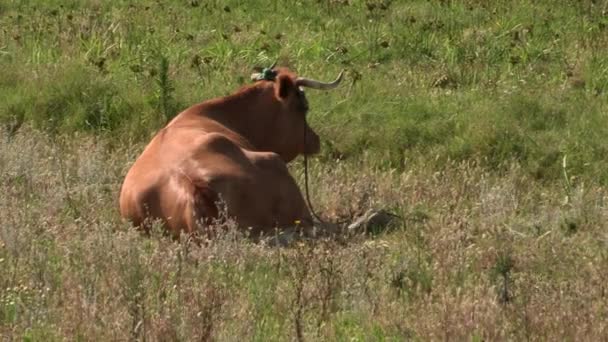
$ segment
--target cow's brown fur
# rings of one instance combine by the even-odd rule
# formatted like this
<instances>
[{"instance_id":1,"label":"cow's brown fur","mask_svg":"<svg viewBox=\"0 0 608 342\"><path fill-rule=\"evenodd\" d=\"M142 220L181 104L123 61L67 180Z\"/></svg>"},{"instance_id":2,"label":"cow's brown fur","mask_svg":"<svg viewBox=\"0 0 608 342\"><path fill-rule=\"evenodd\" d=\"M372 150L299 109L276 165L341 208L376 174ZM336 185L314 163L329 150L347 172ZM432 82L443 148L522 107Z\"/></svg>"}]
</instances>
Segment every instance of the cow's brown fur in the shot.
<instances>
[{"instance_id":1,"label":"cow's brown fur","mask_svg":"<svg viewBox=\"0 0 608 342\"><path fill-rule=\"evenodd\" d=\"M252 228L254 233L293 225L297 220L303 225L312 225L312 219L298 186L287 170L286 164L300 154L313 154L319 151L320 144L319 137L305 122L307 106L296 85L296 75L286 69L280 68L275 81L260 81L242 88L233 95L214 99L192 106L178 115L154 137L126 175L120 194L120 210L123 217L144 228L148 219L161 218L170 233L177 237L182 231L190 233L198 231L201 223L205 226L218 215L217 200L224 202L229 217L234 218L241 228ZM307 136L304 144L304 129Z\"/></svg>"}]
</instances>

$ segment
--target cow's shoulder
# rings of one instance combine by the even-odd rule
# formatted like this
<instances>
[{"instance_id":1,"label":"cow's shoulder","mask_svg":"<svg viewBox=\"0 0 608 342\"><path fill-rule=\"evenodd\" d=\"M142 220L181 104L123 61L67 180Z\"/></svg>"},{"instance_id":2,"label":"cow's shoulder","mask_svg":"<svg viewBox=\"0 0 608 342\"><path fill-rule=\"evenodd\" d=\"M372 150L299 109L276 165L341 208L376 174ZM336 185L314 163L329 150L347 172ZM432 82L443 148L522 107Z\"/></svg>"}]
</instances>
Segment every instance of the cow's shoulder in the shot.
<instances>
[{"instance_id":1,"label":"cow's shoulder","mask_svg":"<svg viewBox=\"0 0 608 342\"><path fill-rule=\"evenodd\" d=\"M220 133L208 133L203 136L197 137L192 143L191 150L178 166L182 170L187 174L197 179L204 179L209 182L215 182L229 179L234 180L253 176L251 162L243 149L229 138Z\"/></svg>"},{"instance_id":2,"label":"cow's shoulder","mask_svg":"<svg viewBox=\"0 0 608 342\"><path fill-rule=\"evenodd\" d=\"M212 133L207 133L200 137L196 142L196 150L200 153L215 153L225 155L239 155L239 156L243 154L242 149L233 141L223 134L215 132L210 132Z\"/></svg>"},{"instance_id":3,"label":"cow's shoulder","mask_svg":"<svg viewBox=\"0 0 608 342\"><path fill-rule=\"evenodd\" d=\"M226 157L240 164L245 163L262 169L269 170L286 171L287 168L285 163L278 153L268 152L251 151L242 147L223 134L219 133L208 133L197 142L198 146L197 150L201 153L205 153L219 155Z\"/></svg>"},{"instance_id":4,"label":"cow's shoulder","mask_svg":"<svg viewBox=\"0 0 608 342\"><path fill-rule=\"evenodd\" d=\"M288 171L286 164L280 156L279 154L272 152L250 152L246 154L250 160L251 160L252 164L261 169L269 171L273 171L281 173L289 172Z\"/></svg>"}]
</instances>

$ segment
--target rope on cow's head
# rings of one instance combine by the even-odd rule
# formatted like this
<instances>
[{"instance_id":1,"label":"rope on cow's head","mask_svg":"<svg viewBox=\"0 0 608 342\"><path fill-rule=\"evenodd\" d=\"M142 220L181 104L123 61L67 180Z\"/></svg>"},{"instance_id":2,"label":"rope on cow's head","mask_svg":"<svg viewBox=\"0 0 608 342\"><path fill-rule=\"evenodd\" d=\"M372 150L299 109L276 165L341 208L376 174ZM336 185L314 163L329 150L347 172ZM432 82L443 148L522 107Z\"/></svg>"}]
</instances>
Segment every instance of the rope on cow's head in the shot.
<instances>
[{"instance_id":1,"label":"rope on cow's head","mask_svg":"<svg viewBox=\"0 0 608 342\"><path fill-rule=\"evenodd\" d=\"M304 166L305 188L305 192L307 204L312 215L316 219L321 223L325 224L329 223L329 222L322 219L315 211L313 207L311 202L309 193L310 193L309 187L308 164L308 157L306 153L304 153ZM344 220L330 223L339 226L343 225L352 220L350 219L346 219ZM385 214L403 221L403 217L389 212L385 212ZM304 131L304 144L306 147L306 128ZM304 120L305 124L307 124L306 117Z\"/></svg>"},{"instance_id":2,"label":"rope on cow's head","mask_svg":"<svg viewBox=\"0 0 608 342\"><path fill-rule=\"evenodd\" d=\"M304 168L305 188L305 192L307 204L312 215L316 219L321 223L327 224L328 222L322 219L315 211L312 205L310 198L309 182L308 169L308 155L304 152ZM304 134L304 146L306 146L307 137L306 130L307 122L305 117L304 120L305 125ZM350 221L346 219L341 221L335 222L332 224L338 225L342 225Z\"/></svg>"}]
</instances>

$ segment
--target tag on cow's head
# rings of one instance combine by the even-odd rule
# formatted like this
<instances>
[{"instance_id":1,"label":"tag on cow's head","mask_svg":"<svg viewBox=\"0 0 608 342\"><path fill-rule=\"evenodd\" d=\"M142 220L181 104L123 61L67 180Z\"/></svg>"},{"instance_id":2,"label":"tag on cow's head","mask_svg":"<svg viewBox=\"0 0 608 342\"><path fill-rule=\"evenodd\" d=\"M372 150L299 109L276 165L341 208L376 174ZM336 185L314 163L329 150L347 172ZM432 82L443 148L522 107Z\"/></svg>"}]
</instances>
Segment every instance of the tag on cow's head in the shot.
<instances>
[{"instance_id":1,"label":"tag on cow's head","mask_svg":"<svg viewBox=\"0 0 608 342\"><path fill-rule=\"evenodd\" d=\"M255 67L252 69L256 72L251 75L252 82L253 81L259 81L264 80L271 81L275 81L277 75L277 71L275 70L274 69L277 63L276 60L271 66L267 68Z\"/></svg>"}]
</instances>

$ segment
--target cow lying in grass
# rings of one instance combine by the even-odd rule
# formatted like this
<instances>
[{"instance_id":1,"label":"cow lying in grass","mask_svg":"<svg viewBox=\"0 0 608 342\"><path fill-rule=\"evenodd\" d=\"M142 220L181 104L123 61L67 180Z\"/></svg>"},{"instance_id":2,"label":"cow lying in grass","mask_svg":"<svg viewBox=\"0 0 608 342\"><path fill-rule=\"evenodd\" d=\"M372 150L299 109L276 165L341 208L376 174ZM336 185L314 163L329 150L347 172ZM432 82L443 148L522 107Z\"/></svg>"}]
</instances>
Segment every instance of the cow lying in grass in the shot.
<instances>
[{"instance_id":1,"label":"cow lying in grass","mask_svg":"<svg viewBox=\"0 0 608 342\"><path fill-rule=\"evenodd\" d=\"M231 95L206 101L186 109L159 131L132 166L123 183L120 196L120 211L122 216L147 231L150 220L160 219L168 231L176 237L183 233L208 233L207 228L219 215L218 203L224 203L227 216L234 220L240 229L247 229L254 235L269 234L277 228L291 227L295 224L311 228L313 221L299 188L285 165L299 155L317 153L321 147L319 137L306 122L308 104L303 87L325 90L336 88L342 79L342 72L334 82L326 83L299 77L289 69L273 67L252 75L255 83L245 86Z\"/></svg>"}]
</instances>

